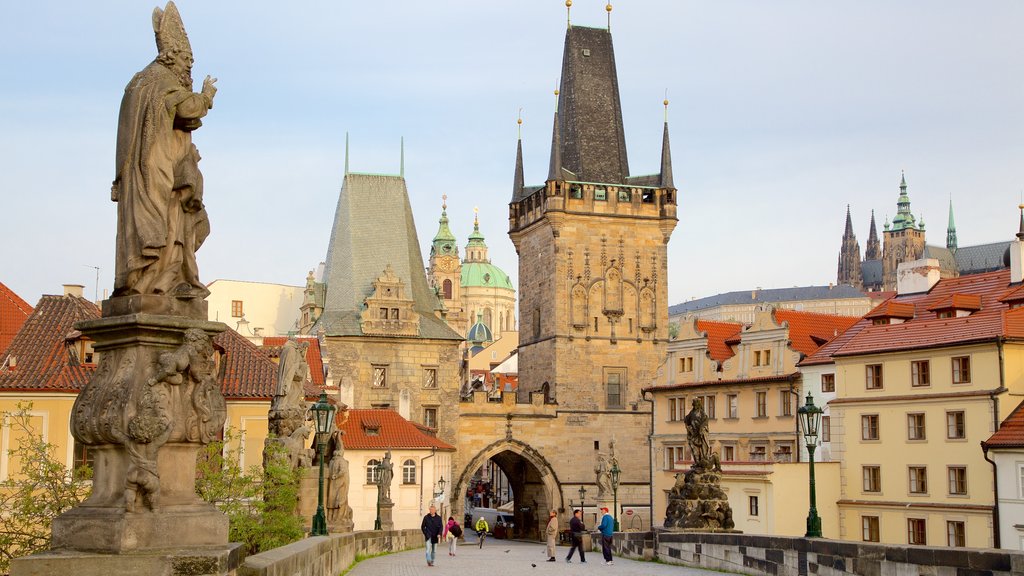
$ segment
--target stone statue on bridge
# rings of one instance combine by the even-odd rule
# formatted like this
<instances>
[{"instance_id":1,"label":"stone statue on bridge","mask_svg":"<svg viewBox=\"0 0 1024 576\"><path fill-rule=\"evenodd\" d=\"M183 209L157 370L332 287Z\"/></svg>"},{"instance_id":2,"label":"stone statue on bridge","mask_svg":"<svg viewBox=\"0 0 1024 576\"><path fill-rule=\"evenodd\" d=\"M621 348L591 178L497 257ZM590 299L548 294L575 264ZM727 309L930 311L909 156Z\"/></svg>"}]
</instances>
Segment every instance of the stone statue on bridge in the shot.
<instances>
[{"instance_id":1,"label":"stone statue on bridge","mask_svg":"<svg viewBox=\"0 0 1024 576\"><path fill-rule=\"evenodd\" d=\"M713 453L709 438L708 419L700 399L693 399L691 411L683 418L687 429L687 438L693 462L690 470L676 475L676 483L670 491L664 524L666 528L699 531L734 531L735 526L727 496L721 487L721 465L719 457Z\"/></svg>"}]
</instances>

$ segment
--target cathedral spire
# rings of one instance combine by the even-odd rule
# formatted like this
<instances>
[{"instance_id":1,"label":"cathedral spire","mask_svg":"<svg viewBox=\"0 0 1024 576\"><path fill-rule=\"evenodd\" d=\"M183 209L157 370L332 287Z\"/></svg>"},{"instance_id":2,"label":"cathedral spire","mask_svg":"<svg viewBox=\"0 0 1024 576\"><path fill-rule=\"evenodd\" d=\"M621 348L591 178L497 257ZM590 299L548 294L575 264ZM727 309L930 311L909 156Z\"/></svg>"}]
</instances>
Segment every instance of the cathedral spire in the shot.
<instances>
[{"instance_id":1,"label":"cathedral spire","mask_svg":"<svg viewBox=\"0 0 1024 576\"><path fill-rule=\"evenodd\" d=\"M515 166L512 198L513 202L520 200L523 191L524 183L523 157L522 148L521 131L517 141L517 148ZM521 115L516 122L521 128L522 120Z\"/></svg>"},{"instance_id":2,"label":"cathedral spire","mask_svg":"<svg viewBox=\"0 0 1024 576\"><path fill-rule=\"evenodd\" d=\"M844 238L851 237L855 236L854 235L851 214L850 210L850 206L848 203L847 207L845 229L844 234Z\"/></svg>"},{"instance_id":3,"label":"cathedral spire","mask_svg":"<svg viewBox=\"0 0 1024 576\"><path fill-rule=\"evenodd\" d=\"M660 186L664 188L674 188L671 158L669 133L668 118L668 106L669 102L667 98L663 102L665 109L665 117L663 133L660 179Z\"/></svg>"},{"instance_id":4,"label":"cathedral spire","mask_svg":"<svg viewBox=\"0 0 1024 576\"><path fill-rule=\"evenodd\" d=\"M957 243L957 236L955 227L953 207L952 202L950 197L949 206L949 210L946 245L947 249L955 252L958 248Z\"/></svg>"},{"instance_id":5,"label":"cathedral spire","mask_svg":"<svg viewBox=\"0 0 1024 576\"><path fill-rule=\"evenodd\" d=\"M869 235L866 247L865 256L865 260L880 260L882 256L882 253L876 227L874 211L872 210L871 215Z\"/></svg>"},{"instance_id":6,"label":"cathedral spire","mask_svg":"<svg viewBox=\"0 0 1024 576\"><path fill-rule=\"evenodd\" d=\"M897 213L892 222L892 231L898 231L916 227L915 218L910 209L910 200L907 191L907 185L905 177L905 173L901 170L900 193L897 204Z\"/></svg>"},{"instance_id":7,"label":"cathedral spire","mask_svg":"<svg viewBox=\"0 0 1024 576\"><path fill-rule=\"evenodd\" d=\"M837 284L844 285L850 285L860 288L863 282L861 271L861 258L859 245L854 234L849 204L847 208L845 229L843 235L841 248L838 260L837 275Z\"/></svg>"}]
</instances>

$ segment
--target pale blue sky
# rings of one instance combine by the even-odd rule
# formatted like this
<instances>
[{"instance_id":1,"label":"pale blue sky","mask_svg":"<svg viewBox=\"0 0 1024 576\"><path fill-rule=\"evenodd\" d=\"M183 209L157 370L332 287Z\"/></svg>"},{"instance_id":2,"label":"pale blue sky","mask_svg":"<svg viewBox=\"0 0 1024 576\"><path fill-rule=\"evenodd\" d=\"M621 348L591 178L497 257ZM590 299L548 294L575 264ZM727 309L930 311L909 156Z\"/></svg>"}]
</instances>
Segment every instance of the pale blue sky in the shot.
<instances>
[{"instance_id":1,"label":"pale blue sky","mask_svg":"<svg viewBox=\"0 0 1024 576\"><path fill-rule=\"evenodd\" d=\"M894 213L900 170L906 168L913 211L925 217L930 243L944 243L948 200L953 197L961 245L1010 239L1015 231L1024 173L1024 1L687 1L620 0L611 14L629 158L634 175L658 171L663 95L668 89L676 185L680 187L679 223L669 248L669 303L724 291L834 282L846 204L850 203L859 240L864 247L872 207L880 220ZM195 140L201 152L212 235L199 253L202 277L302 284L307 271L324 258L342 175L345 131L350 133L354 171L398 172L400 137L406 137L406 173L421 243L425 248L436 230L441 194L447 194L453 230L464 245L477 204L494 262L517 277L516 255L506 233L518 110L522 106L526 181L540 184L547 172L554 88L559 76L566 12L562 0L467 2L252 2L182 0L178 3L195 52L197 86L206 73L219 77L217 102ZM126 82L156 54L149 20L154 1L52 2L6 2L0 12L0 167L3 177L0 279L31 303L65 283L82 283L93 293L95 266L101 266L100 294L112 284L115 205L109 201L118 105ZM604 0L575 0L572 19L577 25L605 26Z\"/></svg>"}]
</instances>

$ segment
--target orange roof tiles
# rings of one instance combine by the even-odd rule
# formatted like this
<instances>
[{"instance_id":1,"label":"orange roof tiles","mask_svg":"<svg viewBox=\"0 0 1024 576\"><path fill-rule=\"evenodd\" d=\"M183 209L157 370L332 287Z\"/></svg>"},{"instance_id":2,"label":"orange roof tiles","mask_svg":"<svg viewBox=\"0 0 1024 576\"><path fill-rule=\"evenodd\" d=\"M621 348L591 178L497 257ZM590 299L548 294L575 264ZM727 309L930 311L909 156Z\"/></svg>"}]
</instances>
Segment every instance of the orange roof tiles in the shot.
<instances>
[{"instance_id":1,"label":"orange roof tiles","mask_svg":"<svg viewBox=\"0 0 1024 576\"><path fill-rule=\"evenodd\" d=\"M298 336L297 339L309 343L306 353L306 358L310 371L310 379L315 386L319 387L323 387L325 382L321 350L319 341L316 337L308 336ZM262 347L271 359L278 359L280 354L280 349L290 337L284 336L276 336L274 337L264 337Z\"/></svg>"},{"instance_id":2,"label":"orange roof tiles","mask_svg":"<svg viewBox=\"0 0 1024 576\"><path fill-rule=\"evenodd\" d=\"M347 421L339 428L344 432L343 442L346 449L365 450L375 449L383 451L389 449L428 449L435 448L439 450L455 451L453 446L425 432L423 428L405 419L394 410L386 409L349 409Z\"/></svg>"},{"instance_id":3,"label":"orange roof tiles","mask_svg":"<svg viewBox=\"0 0 1024 576\"><path fill-rule=\"evenodd\" d=\"M998 300L1001 302L1018 302L1024 299L1024 284L1021 284L1009 289L1000 296Z\"/></svg>"},{"instance_id":4,"label":"orange roof tiles","mask_svg":"<svg viewBox=\"0 0 1024 576\"><path fill-rule=\"evenodd\" d=\"M812 354L826 342L834 338L858 322L860 317L830 315L826 314L789 310L776 310L775 315L776 322L788 322L790 347L808 357Z\"/></svg>"},{"instance_id":5,"label":"orange roof tiles","mask_svg":"<svg viewBox=\"0 0 1024 576\"><path fill-rule=\"evenodd\" d=\"M230 328L214 337L214 343L222 352L220 372L220 383L222 393L226 399L268 399L273 396L277 382L277 365L267 354L234 330Z\"/></svg>"},{"instance_id":6,"label":"orange roof tiles","mask_svg":"<svg viewBox=\"0 0 1024 576\"><path fill-rule=\"evenodd\" d=\"M866 326L841 346L833 352L833 356L866 354L960 344L993 340L998 337L1024 335L1024 319L999 301L1009 285L1009 268L996 271L941 280L927 293L911 294L894 298L903 307L913 307L916 313L913 319L903 323ZM962 295L977 295L981 300L981 309L968 316L942 319L923 312L936 303L952 298L953 294Z\"/></svg>"},{"instance_id":7,"label":"orange roof tiles","mask_svg":"<svg viewBox=\"0 0 1024 576\"><path fill-rule=\"evenodd\" d=\"M981 309L982 300L980 295L976 294L964 294L954 293L931 304L927 309L928 311L955 310L976 311Z\"/></svg>"},{"instance_id":8,"label":"orange roof tiles","mask_svg":"<svg viewBox=\"0 0 1024 576\"><path fill-rule=\"evenodd\" d=\"M697 330L707 333L708 345L708 350L711 357L718 362L722 362L730 358L734 355L734 351L727 343L731 338L739 334L742 329L743 325L739 323L698 320L697 325Z\"/></svg>"},{"instance_id":9,"label":"orange roof tiles","mask_svg":"<svg viewBox=\"0 0 1024 576\"><path fill-rule=\"evenodd\" d=\"M67 345L68 336L75 332L74 324L79 321L99 318L101 312L94 304L83 298L75 296L43 295L7 349L7 357L14 356L14 368L7 367L0 371L0 390L40 390L58 392L77 392L87 383L95 369L95 365L82 363Z\"/></svg>"},{"instance_id":10,"label":"orange roof tiles","mask_svg":"<svg viewBox=\"0 0 1024 576\"><path fill-rule=\"evenodd\" d=\"M1024 447L1024 402L1021 402L1001 424L998 430L987 440L982 443L983 449L996 448L1020 448Z\"/></svg>"},{"instance_id":11,"label":"orange roof tiles","mask_svg":"<svg viewBox=\"0 0 1024 576\"><path fill-rule=\"evenodd\" d=\"M4 353L33 310L31 306L0 281L0 361Z\"/></svg>"},{"instance_id":12,"label":"orange roof tiles","mask_svg":"<svg viewBox=\"0 0 1024 576\"><path fill-rule=\"evenodd\" d=\"M910 319L914 318L915 310L913 304L897 301L894 298L883 302L867 313L864 317L869 319L880 318L891 318Z\"/></svg>"}]
</instances>

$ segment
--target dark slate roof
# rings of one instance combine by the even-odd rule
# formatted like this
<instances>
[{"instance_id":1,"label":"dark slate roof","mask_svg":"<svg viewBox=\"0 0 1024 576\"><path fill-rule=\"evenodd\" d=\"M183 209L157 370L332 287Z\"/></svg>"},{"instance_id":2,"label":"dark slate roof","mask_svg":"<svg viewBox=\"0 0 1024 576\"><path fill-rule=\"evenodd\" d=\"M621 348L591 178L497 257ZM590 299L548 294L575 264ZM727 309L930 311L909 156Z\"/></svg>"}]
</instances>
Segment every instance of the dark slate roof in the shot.
<instances>
[{"instance_id":1,"label":"dark slate roof","mask_svg":"<svg viewBox=\"0 0 1024 576\"><path fill-rule=\"evenodd\" d=\"M883 264L881 260L865 260L861 262L861 271L863 284L866 286L880 286L883 282Z\"/></svg>"},{"instance_id":2,"label":"dark slate roof","mask_svg":"<svg viewBox=\"0 0 1024 576\"><path fill-rule=\"evenodd\" d=\"M460 336L434 313L442 303L428 285L405 180L402 176L346 173L339 197L327 255L325 272L326 294L324 310L313 332L322 327L327 336L361 335L360 316L364 306L364 299L373 293L373 282L382 275L386 265L390 264L395 274L404 282L407 295L415 301L414 307L420 315L420 338L462 340Z\"/></svg>"},{"instance_id":3,"label":"dark slate roof","mask_svg":"<svg viewBox=\"0 0 1024 576\"><path fill-rule=\"evenodd\" d=\"M629 174L615 61L611 35L608 29L573 26L566 31L558 106L560 125L562 166L576 174L579 181L624 184Z\"/></svg>"},{"instance_id":4,"label":"dark slate roof","mask_svg":"<svg viewBox=\"0 0 1024 576\"><path fill-rule=\"evenodd\" d=\"M947 271L958 270L957 262L953 254L948 248L930 245L927 244L921 258L935 259L939 261L940 269Z\"/></svg>"},{"instance_id":5,"label":"dark slate roof","mask_svg":"<svg viewBox=\"0 0 1024 576\"><path fill-rule=\"evenodd\" d=\"M96 367L91 364L83 364L69 348L67 342L80 336L73 326L78 321L99 319L100 311L95 305L82 297L72 296L43 295L7 350L7 356L15 356L15 368L4 368L0 373L0 390L38 390L54 392L77 392L87 383Z\"/></svg>"},{"instance_id":6,"label":"dark slate roof","mask_svg":"<svg viewBox=\"0 0 1024 576\"><path fill-rule=\"evenodd\" d=\"M970 246L959 247L954 255L959 270L962 275L979 273L996 270L1009 266L1006 256L1010 245L1008 241Z\"/></svg>"},{"instance_id":7,"label":"dark slate roof","mask_svg":"<svg viewBox=\"0 0 1024 576\"><path fill-rule=\"evenodd\" d=\"M545 185L537 185L533 186L525 186L521 189L519 194L513 197L513 202L518 202L523 200L527 198L537 192L545 188ZM573 178L566 177L567 180L571 180ZM565 172L564 168L562 172Z\"/></svg>"},{"instance_id":8,"label":"dark slate roof","mask_svg":"<svg viewBox=\"0 0 1024 576\"><path fill-rule=\"evenodd\" d=\"M740 291L725 293L699 299L675 305L669 308L669 315L674 315L701 310L722 305L771 303L799 300L811 300L845 298L862 298L866 295L850 285L837 285L835 286L811 286L787 288Z\"/></svg>"}]
</instances>

